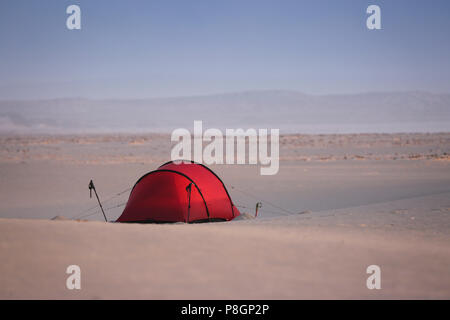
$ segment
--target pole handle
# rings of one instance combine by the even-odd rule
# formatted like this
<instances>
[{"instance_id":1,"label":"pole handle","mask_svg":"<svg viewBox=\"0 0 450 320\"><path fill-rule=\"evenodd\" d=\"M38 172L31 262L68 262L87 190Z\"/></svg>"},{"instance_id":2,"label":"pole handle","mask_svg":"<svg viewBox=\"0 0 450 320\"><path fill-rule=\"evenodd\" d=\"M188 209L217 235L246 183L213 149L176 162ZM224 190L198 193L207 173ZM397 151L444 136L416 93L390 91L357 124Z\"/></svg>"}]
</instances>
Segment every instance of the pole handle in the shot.
<instances>
[{"instance_id":1,"label":"pole handle","mask_svg":"<svg viewBox=\"0 0 450 320\"><path fill-rule=\"evenodd\" d=\"M104 210L97 193L95 187L95 186L92 179L91 179L88 188L89 186L90 194L90 198L92 198L92 191L93 189L96 196L98 202L101 210L103 214L106 223L107 221L107 219Z\"/></svg>"}]
</instances>

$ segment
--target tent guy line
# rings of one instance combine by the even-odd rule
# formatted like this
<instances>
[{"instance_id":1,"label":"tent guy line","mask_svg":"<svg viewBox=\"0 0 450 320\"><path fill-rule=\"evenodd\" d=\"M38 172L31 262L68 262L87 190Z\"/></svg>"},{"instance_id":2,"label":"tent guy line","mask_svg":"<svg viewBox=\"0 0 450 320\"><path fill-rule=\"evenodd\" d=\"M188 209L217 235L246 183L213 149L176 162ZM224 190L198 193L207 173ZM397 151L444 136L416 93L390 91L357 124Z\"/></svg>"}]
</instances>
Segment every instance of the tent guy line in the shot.
<instances>
[{"instance_id":1,"label":"tent guy line","mask_svg":"<svg viewBox=\"0 0 450 320\"><path fill-rule=\"evenodd\" d=\"M96 209L96 211L92 213L92 215L99 212L101 212L98 210L99 206L97 205L92 207L91 207L81 212L76 214L69 219L77 219L82 218L81 216L95 209ZM108 203L112 200L124 194L132 189L133 188L127 188L123 190L108 197L107 198L107 199L102 201L102 204ZM88 216L90 216L91 214L83 216L83 217Z\"/></svg>"},{"instance_id":2,"label":"tent guy line","mask_svg":"<svg viewBox=\"0 0 450 320\"><path fill-rule=\"evenodd\" d=\"M164 164L157 170L148 173L139 179L132 188L127 188L119 192L114 194L103 201L103 204L109 202L131 190L132 191L144 178L153 173L160 173L166 171L178 174L190 180L190 184L191 188L186 188L186 192L190 191L188 199L188 216L184 218L185 222L190 222L191 201L192 185L194 184L203 201L206 211L206 215L205 219L198 219L201 220L206 220L211 221L207 203L200 189L195 182L183 173L176 170L180 168L180 163L169 162ZM208 182L211 187L211 181L215 181L215 177L220 183L220 184L216 183L216 192L222 193L220 185L221 184L229 200L231 207L232 216L228 218L217 218L220 220L231 220L240 213L237 207L248 209L253 209L249 207L241 205L234 205L222 180L211 170L205 166L191 161L187 166L194 166L206 169L202 174L206 172L210 174L211 180L204 182L208 187ZM294 215L295 213L282 207L267 200L264 200L248 191L242 190L231 185L231 189L238 191L248 197L251 197L259 201L257 205L258 209L260 209L262 203L282 211L269 211L265 209L261 209L261 211L285 215ZM69 219L75 220L91 216L103 211L96 206L80 212ZM123 206L128 204L133 194L131 191L128 201L123 202L106 208L105 210L109 210ZM167 205L163 203L158 205L160 210L167 211L166 208ZM147 193L146 200L154 196L152 193ZM167 166L174 170L163 170ZM191 169L184 169L192 175ZM89 212L95 209L97 209L95 212ZM235 210L238 214L235 216ZM175 197L178 195L175 192ZM124 213L127 209L125 207ZM152 221L151 218L148 222Z\"/></svg>"},{"instance_id":3,"label":"tent guy line","mask_svg":"<svg viewBox=\"0 0 450 320\"><path fill-rule=\"evenodd\" d=\"M81 216L80 216L76 218L71 218L71 220L75 220L85 218L101 212L101 209L98 209L97 211ZM121 207L126 205L127 202L123 202L103 209L107 210L111 210L112 209Z\"/></svg>"}]
</instances>

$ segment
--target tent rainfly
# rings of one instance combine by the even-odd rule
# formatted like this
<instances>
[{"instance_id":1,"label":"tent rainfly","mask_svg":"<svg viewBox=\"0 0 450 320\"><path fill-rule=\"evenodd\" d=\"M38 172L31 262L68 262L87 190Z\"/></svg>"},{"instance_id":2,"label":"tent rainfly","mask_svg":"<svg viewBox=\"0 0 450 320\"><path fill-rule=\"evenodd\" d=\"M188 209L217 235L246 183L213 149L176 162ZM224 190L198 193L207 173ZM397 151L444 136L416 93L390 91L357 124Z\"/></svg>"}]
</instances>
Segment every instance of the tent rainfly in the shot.
<instances>
[{"instance_id":1,"label":"tent rainfly","mask_svg":"<svg viewBox=\"0 0 450 320\"><path fill-rule=\"evenodd\" d=\"M241 214L235 206L223 182L212 170L205 166L191 161L171 161L164 164L157 169L146 174L138 180L131 191L128 201L122 214L116 222L182 222L191 223L196 222L229 221Z\"/></svg>"}]
</instances>

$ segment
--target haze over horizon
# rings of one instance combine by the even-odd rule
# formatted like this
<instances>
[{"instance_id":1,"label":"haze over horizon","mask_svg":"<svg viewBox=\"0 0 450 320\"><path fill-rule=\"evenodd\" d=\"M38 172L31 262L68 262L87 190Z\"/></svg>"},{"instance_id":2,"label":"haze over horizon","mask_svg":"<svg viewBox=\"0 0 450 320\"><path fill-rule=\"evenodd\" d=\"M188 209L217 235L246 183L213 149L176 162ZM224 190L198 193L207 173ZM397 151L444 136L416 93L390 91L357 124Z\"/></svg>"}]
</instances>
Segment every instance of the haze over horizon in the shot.
<instances>
[{"instance_id":1,"label":"haze over horizon","mask_svg":"<svg viewBox=\"0 0 450 320\"><path fill-rule=\"evenodd\" d=\"M195 120L203 120L205 127L223 128L278 128L285 133L344 133L443 132L450 132L450 94L437 94L422 92L385 92L343 95L310 95L292 91L252 91L196 96L143 99L86 99L82 98L35 100L0 100L0 133L59 133L170 132L177 128L191 128Z\"/></svg>"},{"instance_id":2,"label":"haze over horizon","mask_svg":"<svg viewBox=\"0 0 450 320\"><path fill-rule=\"evenodd\" d=\"M145 100L174 99L183 98L206 97L236 95L257 94L259 93L264 94L268 93L281 94L296 94L300 95L321 97L332 96L355 96L377 94L420 94L443 95L450 95L450 90L446 91L438 92L417 89L405 90L392 90L388 91L376 90L372 90L356 92L340 92L312 93L301 90L275 88L277 89L244 89L232 91L222 91L207 93L180 94L155 96L129 97L123 97L119 98L111 97L102 97L76 96L54 96L38 98L0 98L0 101L40 101L63 100L74 100L78 99L82 100L103 101L116 100L114 101L128 100L126 101Z\"/></svg>"}]
</instances>

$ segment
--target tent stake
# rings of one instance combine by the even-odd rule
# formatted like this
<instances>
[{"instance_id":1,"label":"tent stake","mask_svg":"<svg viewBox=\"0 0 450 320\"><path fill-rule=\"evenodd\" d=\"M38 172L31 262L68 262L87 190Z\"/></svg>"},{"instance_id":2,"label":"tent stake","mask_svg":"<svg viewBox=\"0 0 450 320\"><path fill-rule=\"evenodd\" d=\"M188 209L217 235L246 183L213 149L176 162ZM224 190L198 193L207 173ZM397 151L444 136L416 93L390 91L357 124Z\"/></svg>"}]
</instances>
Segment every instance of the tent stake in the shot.
<instances>
[{"instance_id":1,"label":"tent stake","mask_svg":"<svg viewBox=\"0 0 450 320\"><path fill-rule=\"evenodd\" d=\"M94 181L90 180L89 186L90 194L91 199L92 197L92 190L94 190L94 192L98 201L100 207L104 217L106 223L107 221L107 219L104 210L100 201L93 182Z\"/></svg>"},{"instance_id":2,"label":"tent stake","mask_svg":"<svg viewBox=\"0 0 450 320\"><path fill-rule=\"evenodd\" d=\"M257 217L258 213L258 208L259 210L262 206L262 203L261 202L257 202L256 204L255 213L255 218Z\"/></svg>"}]
</instances>

